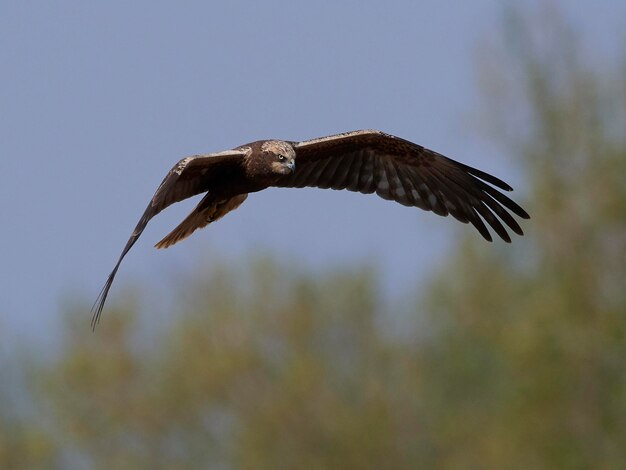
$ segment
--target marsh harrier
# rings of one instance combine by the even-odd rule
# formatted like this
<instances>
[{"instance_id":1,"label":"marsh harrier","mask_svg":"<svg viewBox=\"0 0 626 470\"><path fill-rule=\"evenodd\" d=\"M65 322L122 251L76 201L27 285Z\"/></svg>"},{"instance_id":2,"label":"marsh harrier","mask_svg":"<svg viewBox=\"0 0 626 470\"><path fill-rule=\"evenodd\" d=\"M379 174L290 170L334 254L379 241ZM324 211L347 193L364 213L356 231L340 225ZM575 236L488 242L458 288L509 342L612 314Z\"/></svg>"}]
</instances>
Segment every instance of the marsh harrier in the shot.
<instances>
[{"instance_id":1,"label":"marsh harrier","mask_svg":"<svg viewBox=\"0 0 626 470\"><path fill-rule=\"evenodd\" d=\"M172 204L202 193L207 193L186 218L170 233L156 244L156 248L166 248L186 238L195 231L219 219L242 204L249 194L271 187L343 189L366 194L375 193L382 198L445 216L449 214L461 222L472 224L487 241L492 239L485 222L506 242L512 241L502 222L518 235L523 235L522 229L510 213L526 219L530 216L517 204L498 190L512 191L511 187L500 179L406 140L375 130L361 130L300 142L273 140L258 141L226 151L188 157L181 160L171 169L159 186L130 237L93 307L92 328L98 323L109 290L122 260L140 236L150 219Z\"/></svg>"}]
</instances>

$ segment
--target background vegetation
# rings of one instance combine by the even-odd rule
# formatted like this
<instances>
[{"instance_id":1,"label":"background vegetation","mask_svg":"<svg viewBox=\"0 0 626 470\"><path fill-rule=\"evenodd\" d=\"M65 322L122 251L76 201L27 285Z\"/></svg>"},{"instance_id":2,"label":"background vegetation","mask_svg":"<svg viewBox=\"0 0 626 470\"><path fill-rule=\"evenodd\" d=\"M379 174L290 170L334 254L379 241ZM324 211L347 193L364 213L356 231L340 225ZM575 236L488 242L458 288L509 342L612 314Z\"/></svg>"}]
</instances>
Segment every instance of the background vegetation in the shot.
<instances>
[{"instance_id":1,"label":"background vegetation","mask_svg":"<svg viewBox=\"0 0 626 470\"><path fill-rule=\"evenodd\" d=\"M195 275L194 285L179 288L176 306L165 326L150 327L135 301L109 312L95 335L89 334L84 305L69 310L61 355L45 361L17 358L25 377L0 382L0 468L49 467L156 468L160 467L265 468L623 468L626 453L626 67L611 70L583 55L572 30L555 17L540 23L514 13L506 21L502 44L485 48L481 66L485 95L483 117L495 141L522 166L528 195L524 205L534 217L525 227L529 243L490 245L469 233L414 305L381 301L376 276L361 267L317 277L261 259L244 268L223 266ZM388 325L396 310L412 311L400 334Z\"/></svg>"}]
</instances>

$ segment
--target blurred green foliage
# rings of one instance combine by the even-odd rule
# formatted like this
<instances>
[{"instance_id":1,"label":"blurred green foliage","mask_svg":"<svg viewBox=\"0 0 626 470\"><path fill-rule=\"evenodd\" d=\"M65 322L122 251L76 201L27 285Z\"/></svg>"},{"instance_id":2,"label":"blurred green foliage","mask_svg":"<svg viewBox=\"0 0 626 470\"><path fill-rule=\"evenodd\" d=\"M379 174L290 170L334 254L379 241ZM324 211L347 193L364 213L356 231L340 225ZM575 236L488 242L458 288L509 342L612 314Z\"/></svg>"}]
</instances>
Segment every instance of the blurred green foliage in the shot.
<instances>
[{"instance_id":1,"label":"blurred green foliage","mask_svg":"<svg viewBox=\"0 0 626 470\"><path fill-rule=\"evenodd\" d=\"M424 300L413 307L419 326L406 326L400 338L385 325L394 312L381 302L375 278L364 269L319 276L296 273L267 261L254 262L244 274L231 267L217 267L177 292L177 306L166 326L143 333L145 325L134 306L109 312L95 334L90 334L84 312L68 317L64 348L56 360L33 365L28 387L37 412L21 419L0 399L0 468L49 467L158 468L623 468L626 457L626 96L625 71L606 72L582 58L572 30L554 18L541 28L516 13L510 16L501 48L489 49L490 63L483 66L488 118L500 143L522 163L527 179L527 207L534 218L524 226L528 237L509 246L489 245L470 233L433 280Z\"/></svg>"}]
</instances>

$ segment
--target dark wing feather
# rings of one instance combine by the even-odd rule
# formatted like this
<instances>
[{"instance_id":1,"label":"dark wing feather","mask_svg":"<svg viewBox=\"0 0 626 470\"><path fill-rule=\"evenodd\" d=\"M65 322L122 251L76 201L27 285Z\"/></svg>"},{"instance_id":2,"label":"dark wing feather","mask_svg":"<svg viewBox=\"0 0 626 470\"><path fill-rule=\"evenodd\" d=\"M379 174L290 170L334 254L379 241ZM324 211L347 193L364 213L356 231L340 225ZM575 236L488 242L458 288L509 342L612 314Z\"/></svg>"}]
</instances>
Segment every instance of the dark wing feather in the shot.
<instances>
[{"instance_id":1,"label":"dark wing feather","mask_svg":"<svg viewBox=\"0 0 626 470\"><path fill-rule=\"evenodd\" d=\"M491 236L484 221L506 242L512 241L504 225L519 235L523 235L522 229L509 212L525 219L530 217L521 207L498 190L511 191L511 187L503 181L489 174L451 159L421 146L397 137L374 130L351 132L293 144L296 152L296 172L278 181L274 186L285 187L313 187L349 190L368 194L375 192L380 197L433 212L444 217L450 214L459 221L473 224L484 238L491 241Z\"/></svg>"},{"instance_id":2,"label":"dark wing feather","mask_svg":"<svg viewBox=\"0 0 626 470\"><path fill-rule=\"evenodd\" d=\"M150 219L172 204L209 190L212 175L225 166L240 165L246 150L232 150L226 152L188 157L181 160L170 170L159 186L127 242L121 254L93 306L92 328L96 327L109 291L122 260L135 243L145 228Z\"/></svg>"}]
</instances>

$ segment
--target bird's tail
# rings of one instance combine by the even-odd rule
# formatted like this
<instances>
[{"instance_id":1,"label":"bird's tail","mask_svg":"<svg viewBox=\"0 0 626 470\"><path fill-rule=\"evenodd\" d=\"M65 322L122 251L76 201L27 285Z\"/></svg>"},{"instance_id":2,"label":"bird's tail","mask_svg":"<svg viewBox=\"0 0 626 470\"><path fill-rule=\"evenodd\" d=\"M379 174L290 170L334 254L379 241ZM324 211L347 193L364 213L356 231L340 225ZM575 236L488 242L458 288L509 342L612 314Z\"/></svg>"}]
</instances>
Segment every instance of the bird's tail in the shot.
<instances>
[{"instance_id":1,"label":"bird's tail","mask_svg":"<svg viewBox=\"0 0 626 470\"><path fill-rule=\"evenodd\" d=\"M210 192L204 197L187 217L170 233L154 246L159 249L166 248L188 237L197 229L202 228L224 216L224 215L240 206L247 197L247 194L241 194L228 199L216 201L212 199Z\"/></svg>"}]
</instances>

